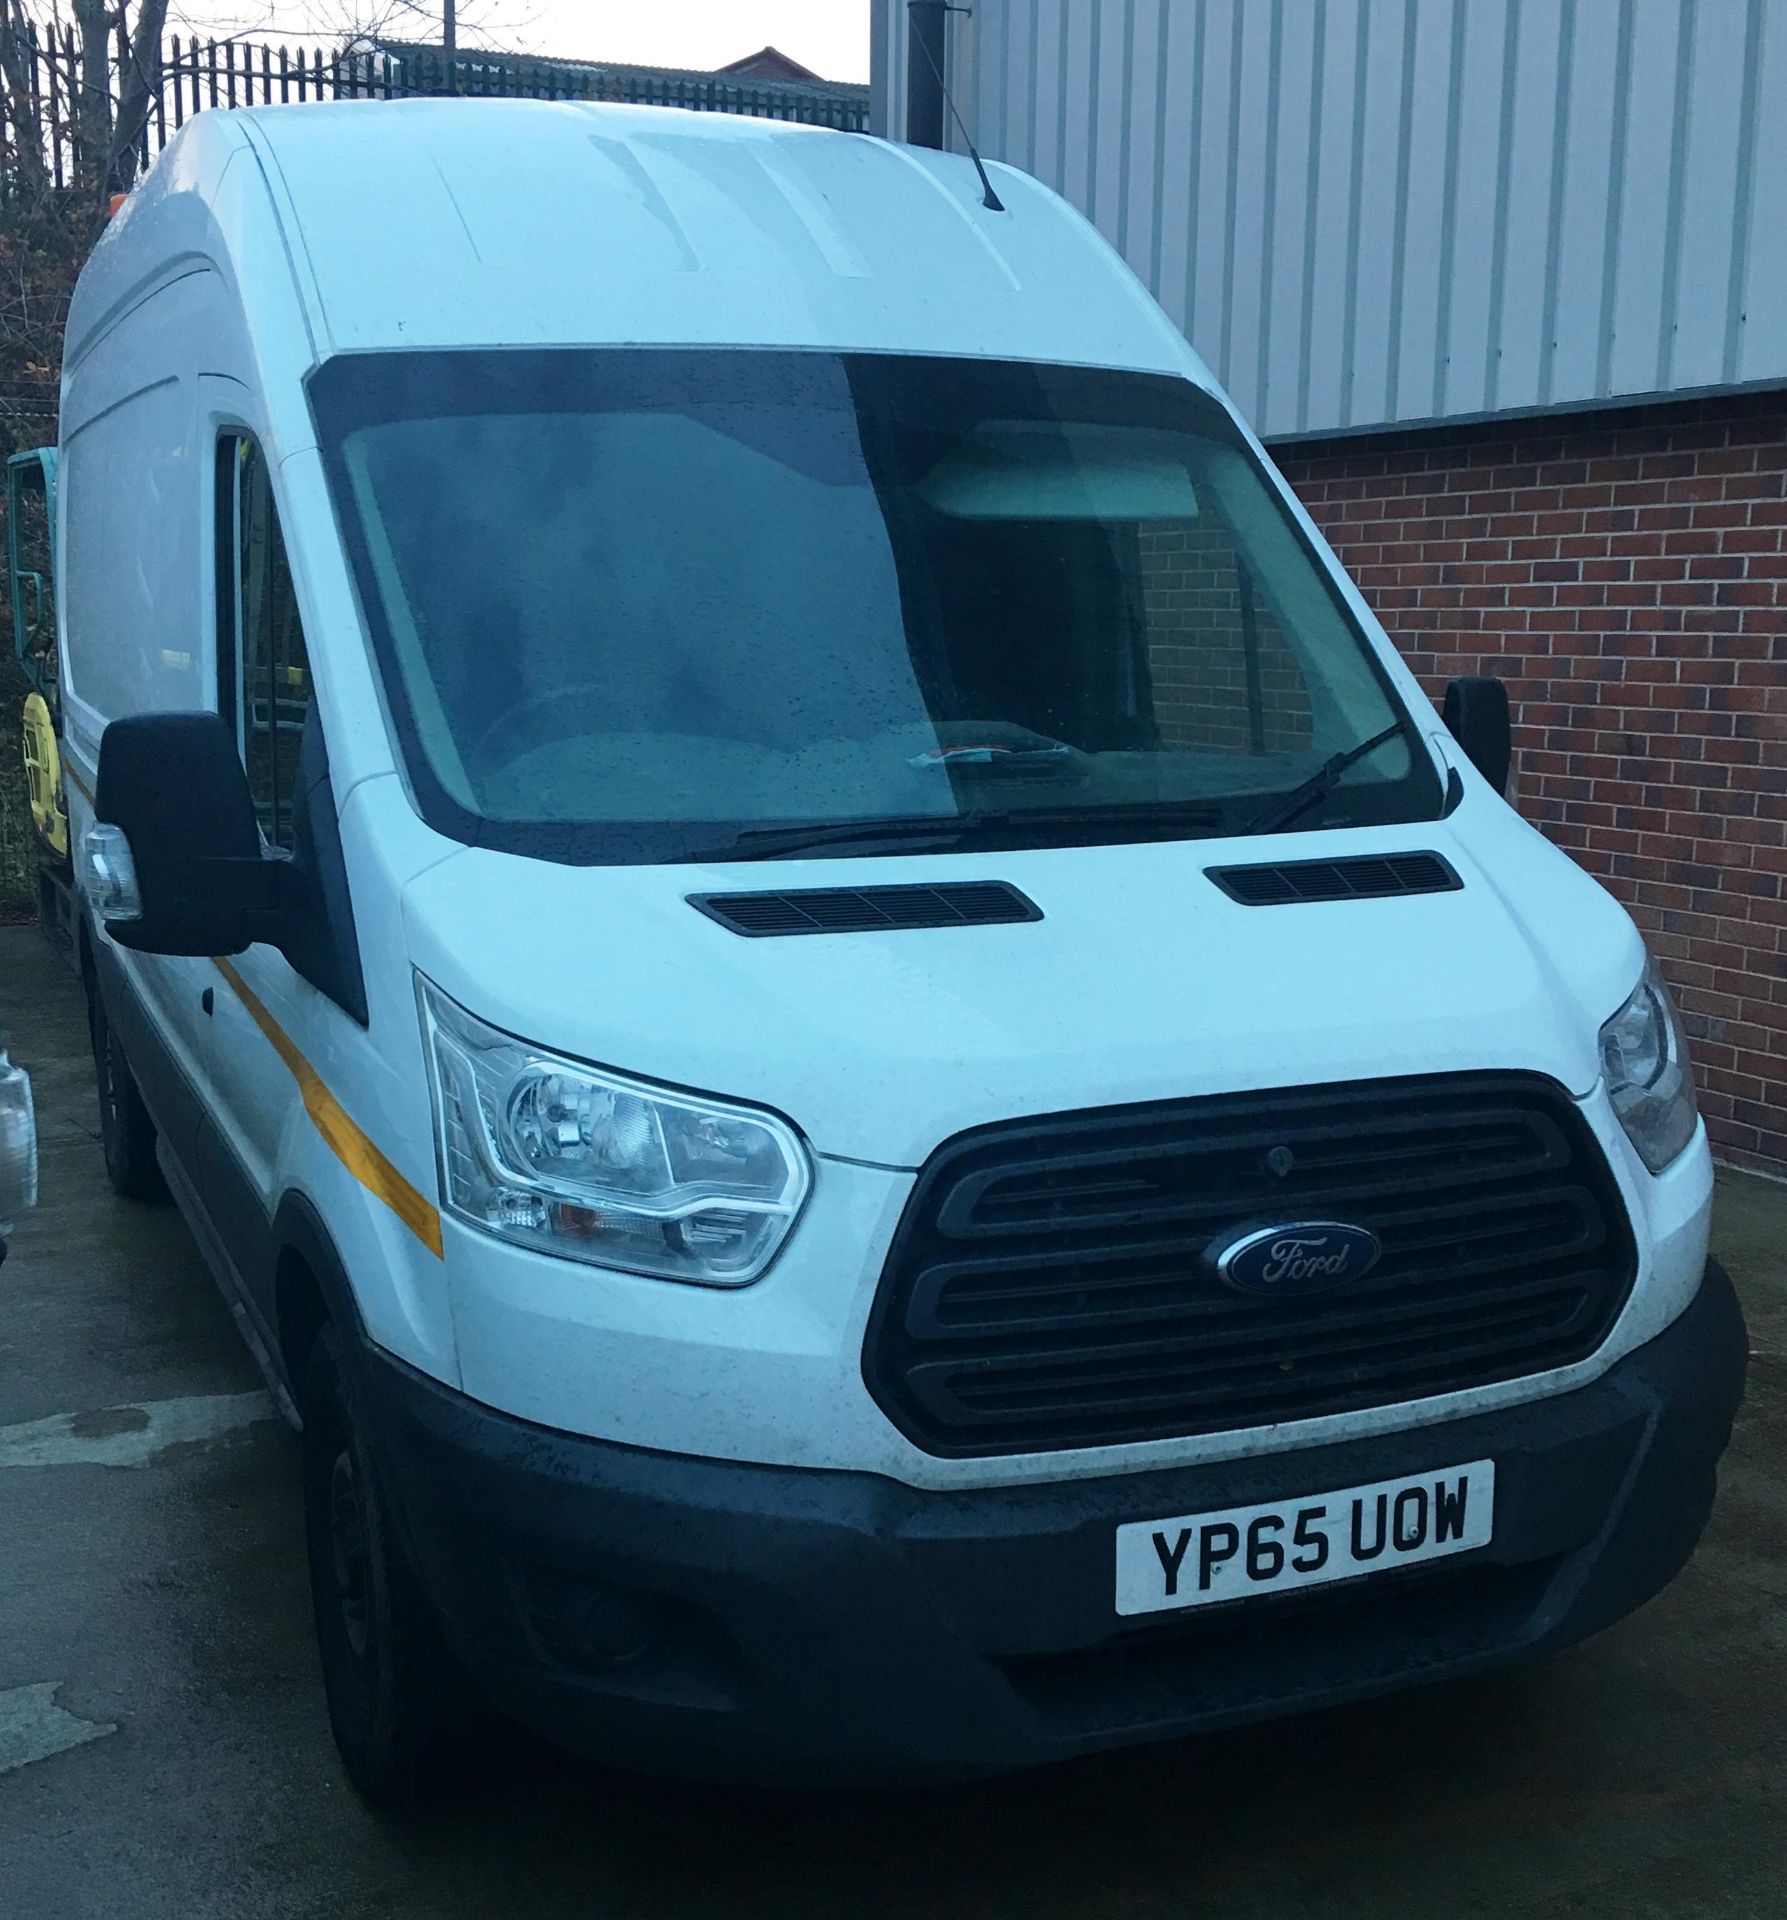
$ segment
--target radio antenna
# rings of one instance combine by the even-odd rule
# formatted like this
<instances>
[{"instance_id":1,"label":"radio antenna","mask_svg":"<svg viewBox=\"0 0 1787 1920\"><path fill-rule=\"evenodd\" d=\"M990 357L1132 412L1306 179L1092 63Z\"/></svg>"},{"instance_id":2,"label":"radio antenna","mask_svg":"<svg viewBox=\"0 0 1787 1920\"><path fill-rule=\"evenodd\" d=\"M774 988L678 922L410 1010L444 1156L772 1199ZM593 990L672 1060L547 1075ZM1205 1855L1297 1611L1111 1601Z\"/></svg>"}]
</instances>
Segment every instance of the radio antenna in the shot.
<instances>
[{"instance_id":1,"label":"radio antenna","mask_svg":"<svg viewBox=\"0 0 1787 1920\"><path fill-rule=\"evenodd\" d=\"M985 165L958 109L938 61L925 35L920 33L913 36L923 51L945 102L966 146L967 152L975 167L983 190L983 206L993 212L1005 212L1006 208L995 192ZM972 8L953 4L944 4L940 9L943 14L956 13L970 16ZM908 0L909 13L924 4L935 4L937 0Z\"/></svg>"}]
</instances>

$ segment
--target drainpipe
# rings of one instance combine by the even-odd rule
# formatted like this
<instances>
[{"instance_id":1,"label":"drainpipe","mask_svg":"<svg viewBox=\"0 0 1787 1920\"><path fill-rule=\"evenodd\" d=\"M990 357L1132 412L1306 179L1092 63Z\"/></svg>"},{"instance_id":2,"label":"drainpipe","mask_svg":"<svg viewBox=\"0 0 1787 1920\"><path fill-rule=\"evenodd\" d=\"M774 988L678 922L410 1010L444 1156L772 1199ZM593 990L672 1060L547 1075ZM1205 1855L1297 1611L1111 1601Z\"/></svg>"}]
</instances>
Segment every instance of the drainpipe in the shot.
<instances>
[{"instance_id":1,"label":"drainpipe","mask_svg":"<svg viewBox=\"0 0 1787 1920\"><path fill-rule=\"evenodd\" d=\"M906 71L906 140L912 144L940 149L945 145L945 100L942 79L945 69L947 0L908 0L908 41Z\"/></svg>"}]
</instances>

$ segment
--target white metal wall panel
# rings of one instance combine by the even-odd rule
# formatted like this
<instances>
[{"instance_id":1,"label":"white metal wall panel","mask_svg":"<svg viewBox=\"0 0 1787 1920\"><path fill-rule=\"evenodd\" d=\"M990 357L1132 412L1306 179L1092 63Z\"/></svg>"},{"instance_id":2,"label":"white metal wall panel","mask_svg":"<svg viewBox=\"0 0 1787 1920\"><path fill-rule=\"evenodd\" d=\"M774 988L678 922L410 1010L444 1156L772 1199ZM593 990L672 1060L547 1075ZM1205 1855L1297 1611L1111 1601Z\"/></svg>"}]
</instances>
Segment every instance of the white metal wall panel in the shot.
<instances>
[{"instance_id":1,"label":"white metal wall panel","mask_svg":"<svg viewBox=\"0 0 1787 1920\"><path fill-rule=\"evenodd\" d=\"M1617 225L1622 174L1616 163L1616 145L1623 143L1623 122L1615 107L1625 97L1619 85L1620 7L1611 0L1568 0L1576 9L1565 110L1565 134L1571 156L1558 200L1549 302L1552 316L1544 335L1552 344L1538 394L1540 404L1551 404L1559 394L1573 397L1601 391L1601 352L1607 312L1607 262Z\"/></svg>"},{"instance_id":2,"label":"white metal wall panel","mask_svg":"<svg viewBox=\"0 0 1787 1920\"><path fill-rule=\"evenodd\" d=\"M1161 235L1159 182L1163 176L1162 151L1168 128L1163 96L1168 74L1166 29L1172 15L1168 0L1135 0L1130 47L1131 97L1146 96L1147 111L1130 115L1131 147L1125 178L1124 228L1120 243L1127 255L1139 261L1138 271L1151 281L1158 276Z\"/></svg>"},{"instance_id":3,"label":"white metal wall panel","mask_svg":"<svg viewBox=\"0 0 1787 1920\"><path fill-rule=\"evenodd\" d=\"M1233 95L1234 115L1231 144L1235 170L1224 246L1227 269L1223 318L1223 352L1235 380L1257 394L1262 376L1260 337L1270 296L1271 255L1274 242L1276 174L1268 158L1276 143L1276 92L1270 77L1279 49L1282 12L1280 0L1255 0L1238 8Z\"/></svg>"},{"instance_id":4,"label":"white metal wall panel","mask_svg":"<svg viewBox=\"0 0 1787 1920\"><path fill-rule=\"evenodd\" d=\"M1189 335L1208 343L1210 364L1225 346L1226 292L1231 278L1229 204L1233 189L1233 127L1237 108L1232 100L1237 58L1237 16L1242 0L1198 0L1201 52L1194 75L1198 140L1194 163L1198 194L1190 209L1193 249L1183 322Z\"/></svg>"},{"instance_id":5,"label":"white metal wall panel","mask_svg":"<svg viewBox=\"0 0 1787 1920\"><path fill-rule=\"evenodd\" d=\"M1745 383L1773 379L1787 362L1787 249L1781 237L1787 224L1780 183L1787 179L1787 18L1778 4L1757 8L1760 19L1746 44L1745 74L1753 77L1744 120L1752 138L1740 162L1740 199L1749 211L1743 227L1744 257L1729 304L1726 361L1730 376Z\"/></svg>"},{"instance_id":6,"label":"white metal wall panel","mask_svg":"<svg viewBox=\"0 0 1787 1920\"><path fill-rule=\"evenodd\" d=\"M1510 405L1506 396L1527 396L1530 405L1540 393L1545 289L1558 220L1552 194L1565 173L1559 150L1559 80L1568 67L1576 8L1569 0L1514 0L1506 146L1502 159L1504 203L1498 237L1499 300L1491 316L1494 344L1485 373L1487 407Z\"/></svg>"},{"instance_id":7,"label":"white metal wall panel","mask_svg":"<svg viewBox=\"0 0 1787 1920\"><path fill-rule=\"evenodd\" d=\"M1099 9L1092 0L1060 0L1060 65L1073 109L1062 117L1058 147L1060 189L1083 210L1090 212L1092 111L1096 76L1093 67L1093 19Z\"/></svg>"},{"instance_id":8,"label":"white metal wall panel","mask_svg":"<svg viewBox=\"0 0 1787 1920\"><path fill-rule=\"evenodd\" d=\"M1718 366L1723 356L1727 300L1735 238L1743 72L1725 60L1723 43L1732 30L1731 9L1720 0L1701 0L1684 14L1691 27L1684 147L1678 188L1680 231L1672 310L1666 314L1662 350L1663 386L1675 383L1675 369Z\"/></svg>"},{"instance_id":9,"label":"white metal wall panel","mask_svg":"<svg viewBox=\"0 0 1787 1920\"><path fill-rule=\"evenodd\" d=\"M1440 405L1426 411L1452 415L1481 411L1489 406L1487 372L1495 343L1492 319L1500 294L1495 241L1504 208L1502 153L1509 105L1506 56L1514 0L1477 0L1463 12L1462 76L1451 111L1456 115L1457 143L1451 173L1451 224L1453 232L1449 280L1441 283L1447 325L1429 349L1441 359Z\"/></svg>"},{"instance_id":10,"label":"white metal wall panel","mask_svg":"<svg viewBox=\"0 0 1787 1920\"><path fill-rule=\"evenodd\" d=\"M1306 265L1312 279L1301 346L1300 403L1297 412L1280 416L1307 422L1343 419L1347 403L1343 372L1349 335L1352 236L1355 231L1355 155L1359 153L1360 66L1349 54L1358 43L1364 0L1333 0L1323 11L1327 28L1318 128L1316 224ZM1349 57L1337 57L1336 48L1347 51Z\"/></svg>"},{"instance_id":11,"label":"white metal wall panel","mask_svg":"<svg viewBox=\"0 0 1787 1920\"><path fill-rule=\"evenodd\" d=\"M1672 187L1674 150L1683 129L1677 106L1687 98L1686 36L1687 6L1650 2L1634 6L1630 81L1621 167L1625 216L1619 228L1611 336L1611 391L1635 391L1660 386L1662 319L1666 301L1674 294L1668 245L1679 229Z\"/></svg>"},{"instance_id":12,"label":"white metal wall panel","mask_svg":"<svg viewBox=\"0 0 1787 1920\"><path fill-rule=\"evenodd\" d=\"M1388 351L1398 328L1399 277L1406 272L1406 255L1397 248L1398 215L1406 193L1406 161L1403 147L1404 59L1411 10L1407 0L1373 0L1365 9L1367 55L1363 62L1363 105L1359 120L1358 183L1351 271L1351 298L1343 388L1348 418L1379 420L1394 417L1389 408Z\"/></svg>"},{"instance_id":13,"label":"white metal wall panel","mask_svg":"<svg viewBox=\"0 0 1787 1920\"><path fill-rule=\"evenodd\" d=\"M1266 434L1311 434L1787 379L1787 0L977 0L972 15L950 15L952 77L971 128L987 153L1034 171L1083 207L1115 242ZM904 0L874 0L875 125L897 130L903 118Z\"/></svg>"},{"instance_id":14,"label":"white metal wall panel","mask_svg":"<svg viewBox=\"0 0 1787 1920\"><path fill-rule=\"evenodd\" d=\"M1390 412L1431 411L1436 361L1434 345L1441 335L1440 267L1450 236L1450 184L1443 160L1447 152L1458 16L1455 9L1416 6L1411 44L1406 194L1401 251L1405 265L1400 287L1398 327L1391 364ZM1408 271L1408 262L1432 261L1432 271ZM1443 164L1423 164L1426 156L1439 156Z\"/></svg>"},{"instance_id":15,"label":"white metal wall panel","mask_svg":"<svg viewBox=\"0 0 1787 1920\"><path fill-rule=\"evenodd\" d=\"M1127 4L1095 10L1092 27L1093 63L1089 146L1093 170L1085 201L1098 225L1122 245L1126 226L1125 183L1127 149L1137 116L1127 111L1126 24L1133 30L1133 0Z\"/></svg>"},{"instance_id":16,"label":"white metal wall panel","mask_svg":"<svg viewBox=\"0 0 1787 1920\"><path fill-rule=\"evenodd\" d=\"M1300 0L1273 0L1274 10L1283 14L1277 70L1278 115L1274 124L1274 216L1265 287L1263 327L1260 344L1259 407L1268 412L1283 398L1272 390L1278 379L1295 378L1307 308L1306 264L1313 226L1311 154L1314 126L1307 109L1312 84L1318 75L1316 39Z\"/></svg>"},{"instance_id":17,"label":"white metal wall panel","mask_svg":"<svg viewBox=\"0 0 1787 1920\"><path fill-rule=\"evenodd\" d=\"M1164 87L1157 89L1156 110L1163 120L1162 165L1154 212L1160 235L1152 272L1142 268L1143 276L1174 314L1181 317L1196 244L1189 209L1189 189L1198 144L1195 116L1184 109L1196 86L1197 41L1202 9L1183 0L1160 0L1168 24Z\"/></svg>"},{"instance_id":18,"label":"white metal wall panel","mask_svg":"<svg viewBox=\"0 0 1787 1920\"><path fill-rule=\"evenodd\" d=\"M871 80L869 125L872 134L897 139L903 132L905 116L904 67L905 10L894 0L871 0L870 31Z\"/></svg>"},{"instance_id":19,"label":"white metal wall panel","mask_svg":"<svg viewBox=\"0 0 1787 1920\"><path fill-rule=\"evenodd\" d=\"M1074 0L1030 0L1037 12L1040 35L1037 92L1032 108L1036 123L1034 152L1028 169L1052 184L1063 185L1066 177L1067 133L1073 115L1067 112L1043 113L1036 108L1039 102L1065 97L1075 82L1068 62L1070 16Z\"/></svg>"}]
</instances>

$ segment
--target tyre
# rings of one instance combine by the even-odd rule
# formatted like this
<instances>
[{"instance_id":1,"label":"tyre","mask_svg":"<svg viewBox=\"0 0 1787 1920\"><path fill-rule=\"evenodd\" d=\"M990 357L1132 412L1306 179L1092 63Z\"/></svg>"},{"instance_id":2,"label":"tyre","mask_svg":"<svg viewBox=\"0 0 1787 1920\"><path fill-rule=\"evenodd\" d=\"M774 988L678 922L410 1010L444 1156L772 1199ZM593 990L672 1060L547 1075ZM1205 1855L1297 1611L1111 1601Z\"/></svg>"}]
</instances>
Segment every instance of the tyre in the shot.
<instances>
[{"instance_id":1,"label":"tyre","mask_svg":"<svg viewBox=\"0 0 1787 1920\"><path fill-rule=\"evenodd\" d=\"M449 1798L462 1791L472 1774L470 1755L482 1712L446 1646L437 1618L402 1548L387 1501L349 1404L336 1330L326 1324L312 1345L305 1385L302 1444L305 1515L312 1599L330 1724L343 1765L355 1789L375 1805L398 1807Z\"/></svg>"},{"instance_id":2,"label":"tyre","mask_svg":"<svg viewBox=\"0 0 1787 1920\"><path fill-rule=\"evenodd\" d=\"M157 1132L104 1007L95 982L89 985L89 1024L96 1071L102 1149L109 1182L120 1197L139 1202L159 1202L167 1199L167 1189L156 1156Z\"/></svg>"}]
</instances>

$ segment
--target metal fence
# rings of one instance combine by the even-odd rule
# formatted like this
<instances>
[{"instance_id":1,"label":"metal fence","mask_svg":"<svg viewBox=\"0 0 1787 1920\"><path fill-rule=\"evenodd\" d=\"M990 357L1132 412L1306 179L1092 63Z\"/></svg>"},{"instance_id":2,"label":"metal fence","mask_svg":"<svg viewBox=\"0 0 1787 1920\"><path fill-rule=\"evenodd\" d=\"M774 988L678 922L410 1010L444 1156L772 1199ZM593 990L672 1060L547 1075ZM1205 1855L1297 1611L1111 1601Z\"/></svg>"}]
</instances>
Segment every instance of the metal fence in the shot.
<instances>
[{"instance_id":1,"label":"metal fence","mask_svg":"<svg viewBox=\"0 0 1787 1920\"><path fill-rule=\"evenodd\" d=\"M53 377L0 378L0 458L20 448L54 437L59 405L59 382Z\"/></svg>"},{"instance_id":2,"label":"metal fence","mask_svg":"<svg viewBox=\"0 0 1787 1920\"><path fill-rule=\"evenodd\" d=\"M137 165L144 167L186 121L205 109L325 100L454 96L619 101L787 120L863 132L868 122L867 91L783 83L736 83L719 76L663 74L469 50L453 56L425 48L394 53L371 48L278 45L242 39L205 39L174 34L162 44L157 71L147 74L147 110L136 146ZM6 63L17 98L9 115L0 116L0 189L19 179L18 143L30 139L41 154L47 178L57 189L73 183L81 171L88 121L82 114L83 54L74 28L44 29L28 23L0 28L9 41ZM134 57L121 33L106 62L109 84L131 69Z\"/></svg>"}]
</instances>

